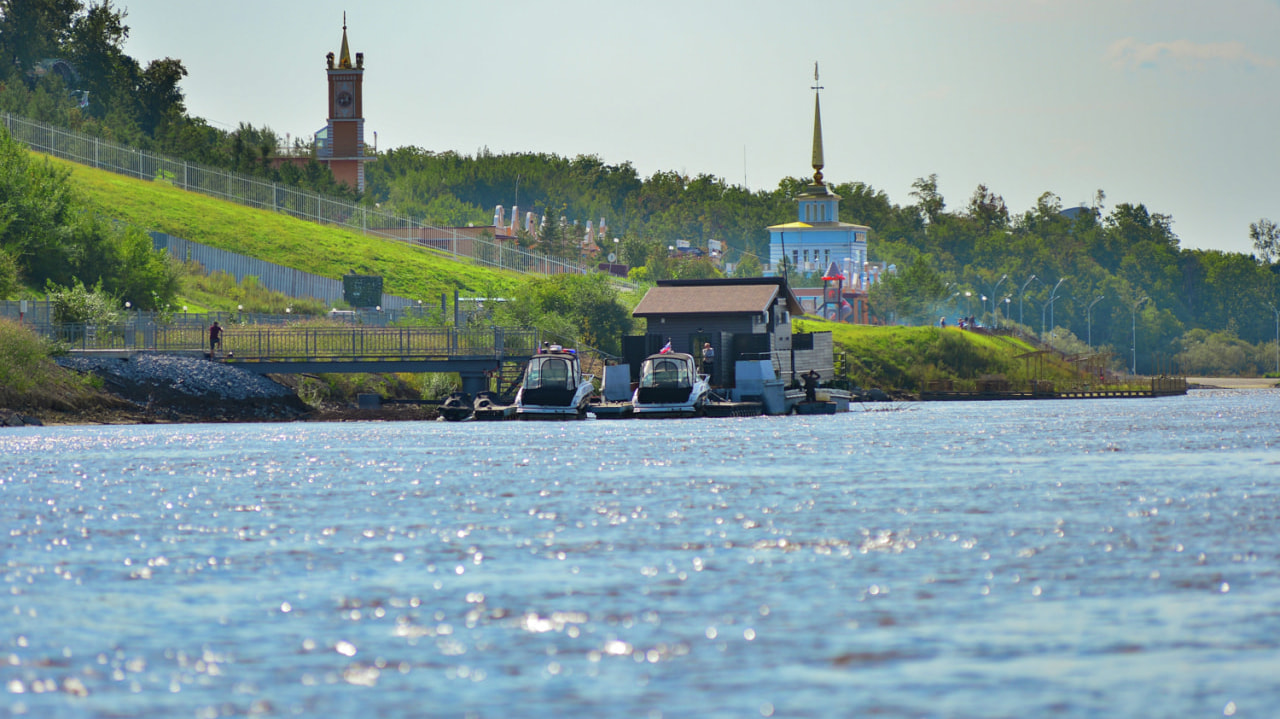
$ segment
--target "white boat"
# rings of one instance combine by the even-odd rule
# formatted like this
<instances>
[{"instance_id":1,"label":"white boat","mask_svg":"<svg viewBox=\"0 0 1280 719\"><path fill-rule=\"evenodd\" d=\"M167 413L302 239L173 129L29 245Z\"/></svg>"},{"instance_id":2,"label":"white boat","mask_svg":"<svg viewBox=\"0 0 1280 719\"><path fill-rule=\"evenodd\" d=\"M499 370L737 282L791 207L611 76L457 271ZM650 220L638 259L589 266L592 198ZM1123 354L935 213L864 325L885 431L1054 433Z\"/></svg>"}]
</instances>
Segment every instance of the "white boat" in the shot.
<instances>
[{"instance_id":1,"label":"white boat","mask_svg":"<svg viewBox=\"0 0 1280 719\"><path fill-rule=\"evenodd\" d=\"M703 415L710 390L708 377L698 373L694 358L686 353L665 352L651 355L644 360L640 372L639 384L632 397L632 415L636 417L689 417Z\"/></svg>"},{"instance_id":2,"label":"white boat","mask_svg":"<svg viewBox=\"0 0 1280 719\"><path fill-rule=\"evenodd\" d=\"M578 355L572 350L566 350L557 345L552 345L549 351L542 352L531 358L515 400L516 414L520 419L577 419L585 417L588 404L594 390L594 385L590 380L590 376L583 376Z\"/></svg>"}]
</instances>

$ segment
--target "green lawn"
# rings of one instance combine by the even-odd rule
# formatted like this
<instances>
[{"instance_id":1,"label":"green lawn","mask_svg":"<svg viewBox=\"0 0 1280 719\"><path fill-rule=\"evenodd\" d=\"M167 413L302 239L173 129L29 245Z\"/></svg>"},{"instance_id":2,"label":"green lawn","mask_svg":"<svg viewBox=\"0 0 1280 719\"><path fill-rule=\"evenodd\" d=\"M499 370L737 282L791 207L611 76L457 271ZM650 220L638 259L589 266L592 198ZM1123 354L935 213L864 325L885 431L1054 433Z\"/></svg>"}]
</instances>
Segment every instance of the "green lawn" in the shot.
<instances>
[{"instance_id":1,"label":"green lawn","mask_svg":"<svg viewBox=\"0 0 1280 719\"><path fill-rule=\"evenodd\" d=\"M792 323L797 332L832 331L838 368L844 376L861 386L921 391L931 380L950 380L957 389L972 389L981 378L1002 377L1020 389L1033 380L1050 380L1062 389L1084 381L1072 366L1053 354L1045 355L1042 360L1018 357L1035 350L1033 346L1021 339L959 330L954 328L851 325L812 319L797 319Z\"/></svg>"},{"instance_id":2,"label":"green lawn","mask_svg":"<svg viewBox=\"0 0 1280 719\"><path fill-rule=\"evenodd\" d=\"M494 270L444 257L433 251L403 243L372 238L340 228L303 221L270 211L254 209L175 188L167 184L135 179L48 157L51 163L70 170L72 181L94 212L102 216L219 248L335 279L353 270L361 274L382 275L386 293L425 300L458 290L467 295L505 295L526 277L516 273Z\"/></svg>"}]
</instances>

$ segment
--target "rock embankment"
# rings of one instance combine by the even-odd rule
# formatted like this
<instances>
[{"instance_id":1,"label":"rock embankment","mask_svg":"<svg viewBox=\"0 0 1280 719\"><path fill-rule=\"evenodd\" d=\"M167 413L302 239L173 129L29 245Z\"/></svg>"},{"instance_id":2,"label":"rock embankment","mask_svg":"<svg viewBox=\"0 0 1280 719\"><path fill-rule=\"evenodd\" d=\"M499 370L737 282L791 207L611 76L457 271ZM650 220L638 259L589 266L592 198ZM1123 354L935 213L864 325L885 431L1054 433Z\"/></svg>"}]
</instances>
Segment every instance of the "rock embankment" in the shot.
<instances>
[{"instance_id":1,"label":"rock embankment","mask_svg":"<svg viewBox=\"0 0 1280 719\"><path fill-rule=\"evenodd\" d=\"M263 376L204 358L149 354L137 354L128 359L75 356L57 358L61 366L101 377L107 390L131 403L147 419L154 421L258 421L299 419L310 410L292 390Z\"/></svg>"}]
</instances>

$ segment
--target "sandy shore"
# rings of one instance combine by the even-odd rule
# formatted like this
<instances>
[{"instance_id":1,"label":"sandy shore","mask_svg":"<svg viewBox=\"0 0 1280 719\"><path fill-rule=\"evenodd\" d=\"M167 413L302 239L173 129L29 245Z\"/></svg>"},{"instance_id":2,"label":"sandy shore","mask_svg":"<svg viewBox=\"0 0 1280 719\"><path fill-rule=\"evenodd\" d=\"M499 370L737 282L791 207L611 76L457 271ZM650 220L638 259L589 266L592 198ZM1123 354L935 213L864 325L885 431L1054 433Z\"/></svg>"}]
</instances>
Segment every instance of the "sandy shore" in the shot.
<instances>
[{"instance_id":1,"label":"sandy shore","mask_svg":"<svg viewBox=\"0 0 1280 719\"><path fill-rule=\"evenodd\" d=\"M1268 389L1280 386L1280 380L1273 378L1247 378L1225 377L1187 377L1189 389Z\"/></svg>"}]
</instances>

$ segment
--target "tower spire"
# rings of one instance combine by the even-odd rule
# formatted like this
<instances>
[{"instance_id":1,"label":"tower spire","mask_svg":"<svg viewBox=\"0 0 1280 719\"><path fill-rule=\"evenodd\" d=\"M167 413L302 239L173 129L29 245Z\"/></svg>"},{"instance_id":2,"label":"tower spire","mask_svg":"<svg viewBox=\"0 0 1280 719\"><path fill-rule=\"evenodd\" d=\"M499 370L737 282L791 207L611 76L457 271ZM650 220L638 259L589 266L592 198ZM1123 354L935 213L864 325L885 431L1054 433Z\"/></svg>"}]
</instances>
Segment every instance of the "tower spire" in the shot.
<instances>
[{"instance_id":1,"label":"tower spire","mask_svg":"<svg viewBox=\"0 0 1280 719\"><path fill-rule=\"evenodd\" d=\"M346 14L344 10L343 17L343 35L339 59L339 68L351 70L352 66L347 36Z\"/></svg>"},{"instance_id":2,"label":"tower spire","mask_svg":"<svg viewBox=\"0 0 1280 719\"><path fill-rule=\"evenodd\" d=\"M815 85L811 89L815 89L815 111L812 156L812 166L814 170L814 185L818 187L824 187L823 176L821 171L824 166L819 96L822 87L819 83L819 72L818 63L815 61L814 78Z\"/></svg>"}]
</instances>

